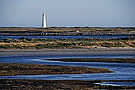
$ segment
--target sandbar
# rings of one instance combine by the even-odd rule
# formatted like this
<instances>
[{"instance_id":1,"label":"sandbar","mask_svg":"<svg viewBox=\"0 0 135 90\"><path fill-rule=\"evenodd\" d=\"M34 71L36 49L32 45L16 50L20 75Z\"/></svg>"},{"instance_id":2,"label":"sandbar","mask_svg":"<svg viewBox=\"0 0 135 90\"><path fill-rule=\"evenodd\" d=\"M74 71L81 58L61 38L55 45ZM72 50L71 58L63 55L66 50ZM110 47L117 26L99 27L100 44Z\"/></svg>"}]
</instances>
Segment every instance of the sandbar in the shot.
<instances>
[{"instance_id":1,"label":"sandbar","mask_svg":"<svg viewBox=\"0 0 135 90\"><path fill-rule=\"evenodd\" d=\"M30 64L21 64L17 63L19 64L12 63L8 64L10 63L0 63L0 76L4 76L19 75L41 75L56 74L76 74L91 73L111 73L112 71L107 70L109 69L99 68L93 68L83 67L67 66L62 66L50 65L46 65Z\"/></svg>"}]
</instances>

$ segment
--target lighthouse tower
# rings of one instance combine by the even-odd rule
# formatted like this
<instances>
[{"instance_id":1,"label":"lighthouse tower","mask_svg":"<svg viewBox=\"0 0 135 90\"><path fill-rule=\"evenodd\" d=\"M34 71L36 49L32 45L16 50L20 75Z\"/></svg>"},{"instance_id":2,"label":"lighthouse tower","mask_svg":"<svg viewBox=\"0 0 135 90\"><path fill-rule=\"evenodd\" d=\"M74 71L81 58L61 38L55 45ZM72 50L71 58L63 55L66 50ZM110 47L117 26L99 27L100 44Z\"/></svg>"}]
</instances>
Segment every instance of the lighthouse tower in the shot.
<instances>
[{"instance_id":1,"label":"lighthouse tower","mask_svg":"<svg viewBox=\"0 0 135 90\"><path fill-rule=\"evenodd\" d=\"M47 27L46 24L46 18L45 13L43 13L42 20L42 28L46 28Z\"/></svg>"}]
</instances>

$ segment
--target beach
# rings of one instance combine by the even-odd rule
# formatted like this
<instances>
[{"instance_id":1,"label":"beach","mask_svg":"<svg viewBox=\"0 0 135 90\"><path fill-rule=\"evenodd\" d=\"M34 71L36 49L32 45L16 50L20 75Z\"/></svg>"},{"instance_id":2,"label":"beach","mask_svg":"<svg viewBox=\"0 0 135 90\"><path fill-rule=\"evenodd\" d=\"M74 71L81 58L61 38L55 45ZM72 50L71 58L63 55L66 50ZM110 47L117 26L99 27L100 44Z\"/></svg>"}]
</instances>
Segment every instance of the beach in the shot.
<instances>
[{"instance_id":1,"label":"beach","mask_svg":"<svg viewBox=\"0 0 135 90\"><path fill-rule=\"evenodd\" d=\"M126 55L124 54L129 55L134 55L135 53L135 48L92 48L90 49L0 49L0 56L6 56L11 55L9 56L16 55Z\"/></svg>"}]
</instances>

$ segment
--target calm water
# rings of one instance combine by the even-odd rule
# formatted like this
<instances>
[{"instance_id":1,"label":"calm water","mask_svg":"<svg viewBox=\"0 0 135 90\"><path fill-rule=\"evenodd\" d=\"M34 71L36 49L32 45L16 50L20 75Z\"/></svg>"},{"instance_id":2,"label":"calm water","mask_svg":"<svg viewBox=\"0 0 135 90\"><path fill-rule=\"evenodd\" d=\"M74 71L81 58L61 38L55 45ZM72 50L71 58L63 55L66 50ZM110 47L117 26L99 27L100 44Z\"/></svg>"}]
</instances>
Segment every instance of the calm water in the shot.
<instances>
[{"instance_id":1,"label":"calm water","mask_svg":"<svg viewBox=\"0 0 135 90\"><path fill-rule=\"evenodd\" d=\"M72 39L85 38L124 38L131 37L135 37L135 36L0 36L0 39L8 39L6 38L14 39L18 39L22 37L25 37L29 39L34 38L40 38L53 39Z\"/></svg>"},{"instance_id":2,"label":"calm water","mask_svg":"<svg viewBox=\"0 0 135 90\"><path fill-rule=\"evenodd\" d=\"M135 64L133 63L113 63L89 62L71 62L53 61L43 60L43 59L60 58L94 58L101 57L100 55L95 56L93 55L44 55L40 56L41 55L37 56L0 56L0 63L22 63L35 64L52 65L72 66L92 67L99 68L108 68L110 70L114 71L114 73L110 73L86 74L68 74L50 75L26 75L8 76L0 76L0 79L31 79L48 80L135 80ZM116 82L105 82L101 84L112 85L129 86L135 86L135 82ZM127 58L131 58L129 57L135 58L135 55L122 55L120 56L116 55L112 55L106 56L108 55L102 55L102 59L103 58L116 58L120 57Z\"/></svg>"}]
</instances>

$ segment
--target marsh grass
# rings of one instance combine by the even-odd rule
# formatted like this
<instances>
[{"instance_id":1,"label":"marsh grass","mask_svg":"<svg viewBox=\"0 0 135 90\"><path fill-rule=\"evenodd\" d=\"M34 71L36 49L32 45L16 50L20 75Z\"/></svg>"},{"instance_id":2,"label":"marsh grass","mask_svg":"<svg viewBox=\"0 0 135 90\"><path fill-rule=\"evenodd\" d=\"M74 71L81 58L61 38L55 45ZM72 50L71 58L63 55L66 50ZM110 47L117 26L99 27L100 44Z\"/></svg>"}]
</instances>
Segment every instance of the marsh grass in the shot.
<instances>
[{"instance_id":1,"label":"marsh grass","mask_svg":"<svg viewBox=\"0 0 135 90\"><path fill-rule=\"evenodd\" d=\"M101 39L89 38L73 39L29 39L25 38L15 39L4 39L0 40L0 48L8 49L12 48L19 49L34 49L51 48L83 48L100 47L109 47L107 48L114 47L135 47L135 37L130 37L132 38L123 38L119 39L121 38L111 39Z\"/></svg>"}]
</instances>

